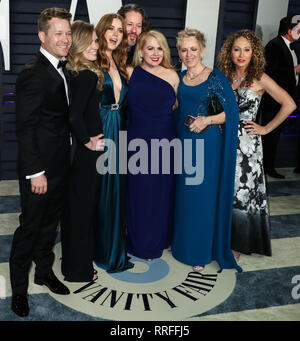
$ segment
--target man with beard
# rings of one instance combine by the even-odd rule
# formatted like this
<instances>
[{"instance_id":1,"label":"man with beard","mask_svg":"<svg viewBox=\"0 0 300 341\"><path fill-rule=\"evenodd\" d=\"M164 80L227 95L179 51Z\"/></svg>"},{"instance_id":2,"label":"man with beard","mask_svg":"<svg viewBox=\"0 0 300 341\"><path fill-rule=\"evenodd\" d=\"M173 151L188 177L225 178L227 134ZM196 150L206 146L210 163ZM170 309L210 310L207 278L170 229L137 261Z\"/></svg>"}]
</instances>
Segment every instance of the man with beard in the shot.
<instances>
[{"instance_id":1,"label":"man with beard","mask_svg":"<svg viewBox=\"0 0 300 341\"><path fill-rule=\"evenodd\" d=\"M128 39L128 53L127 64L131 64L133 57L136 43L138 38L141 33L150 29L150 25L145 10L136 4L128 4L123 6L119 9L118 14L122 16L125 20L126 24Z\"/></svg>"}]
</instances>

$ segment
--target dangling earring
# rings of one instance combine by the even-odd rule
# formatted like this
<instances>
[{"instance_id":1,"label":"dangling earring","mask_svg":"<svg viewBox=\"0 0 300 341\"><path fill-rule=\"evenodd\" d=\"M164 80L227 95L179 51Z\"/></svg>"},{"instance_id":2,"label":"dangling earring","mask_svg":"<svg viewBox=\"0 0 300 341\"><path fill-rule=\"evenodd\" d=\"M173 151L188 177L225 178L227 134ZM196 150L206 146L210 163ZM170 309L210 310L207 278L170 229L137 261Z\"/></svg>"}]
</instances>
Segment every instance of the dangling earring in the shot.
<instances>
[{"instance_id":1,"label":"dangling earring","mask_svg":"<svg viewBox=\"0 0 300 341\"><path fill-rule=\"evenodd\" d=\"M143 61L143 57L141 56L139 56L139 59L142 64Z\"/></svg>"},{"instance_id":2,"label":"dangling earring","mask_svg":"<svg viewBox=\"0 0 300 341\"><path fill-rule=\"evenodd\" d=\"M179 56L179 61L181 64L182 61L180 57Z\"/></svg>"}]
</instances>

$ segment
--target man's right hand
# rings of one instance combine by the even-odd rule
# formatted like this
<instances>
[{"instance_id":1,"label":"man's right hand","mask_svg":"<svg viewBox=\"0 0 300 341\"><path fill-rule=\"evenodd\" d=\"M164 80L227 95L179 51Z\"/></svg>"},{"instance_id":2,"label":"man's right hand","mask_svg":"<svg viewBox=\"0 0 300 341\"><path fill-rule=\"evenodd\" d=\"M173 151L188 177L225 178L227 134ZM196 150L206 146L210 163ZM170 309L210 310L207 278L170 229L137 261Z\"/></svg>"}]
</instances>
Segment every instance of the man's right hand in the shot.
<instances>
[{"instance_id":1,"label":"man's right hand","mask_svg":"<svg viewBox=\"0 0 300 341\"><path fill-rule=\"evenodd\" d=\"M33 193L40 194L45 194L47 191L47 179L45 175L43 173L42 175L30 179L31 183L31 190Z\"/></svg>"}]
</instances>

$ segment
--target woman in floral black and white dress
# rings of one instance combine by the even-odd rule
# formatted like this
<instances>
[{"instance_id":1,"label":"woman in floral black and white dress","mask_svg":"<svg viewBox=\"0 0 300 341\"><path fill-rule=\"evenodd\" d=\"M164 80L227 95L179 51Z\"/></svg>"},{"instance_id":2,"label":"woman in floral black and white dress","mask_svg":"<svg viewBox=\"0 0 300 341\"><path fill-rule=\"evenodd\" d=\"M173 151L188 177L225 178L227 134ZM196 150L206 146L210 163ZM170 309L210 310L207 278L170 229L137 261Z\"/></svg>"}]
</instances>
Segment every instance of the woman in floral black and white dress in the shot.
<instances>
[{"instance_id":1,"label":"woman in floral black and white dress","mask_svg":"<svg viewBox=\"0 0 300 341\"><path fill-rule=\"evenodd\" d=\"M254 253L271 256L270 229L269 215L263 166L263 158L261 136L267 134L273 130L280 124L295 110L296 106L292 98L267 75L263 72L265 64L262 42L251 30L241 30L228 37L221 50L219 57L220 69L228 78L235 93L239 109L239 118L238 143L234 195L231 238L231 247L236 258L239 259L239 253L249 254ZM281 108L274 119L264 126L255 123L261 98L265 91L281 104Z\"/></svg>"}]
</instances>

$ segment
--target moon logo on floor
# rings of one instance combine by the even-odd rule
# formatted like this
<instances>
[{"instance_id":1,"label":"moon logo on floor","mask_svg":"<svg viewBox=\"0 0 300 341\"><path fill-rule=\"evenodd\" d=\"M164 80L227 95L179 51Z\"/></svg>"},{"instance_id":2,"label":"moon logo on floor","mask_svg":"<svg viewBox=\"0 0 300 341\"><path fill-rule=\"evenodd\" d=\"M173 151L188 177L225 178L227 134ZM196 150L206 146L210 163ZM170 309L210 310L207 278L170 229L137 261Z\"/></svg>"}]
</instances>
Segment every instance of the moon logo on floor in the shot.
<instances>
[{"instance_id":1,"label":"moon logo on floor","mask_svg":"<svg viewBox=\"0 0 300 341\"><path fill-rule=\"evenodd\" d=\"M89 315L110 320L137 321L182 320L205 312L225 301L233 291L236 281L235 270L224 270L220 273L217 272L219 268L216 262L209 264L202 273L193 272L192 268L175 260L169 250L165 250L162 257L151 262L134 257L129 260L136 265L132 269L119 273L109 273L97 267L99 279L91 283L64 282L69 288L72 294L65 296L49 293L58 301L74 309ZM60 269L61 247L60 243L55 245L55 259L54 270L60 280L63 280Z\"/></svg>"}]
</instances>

